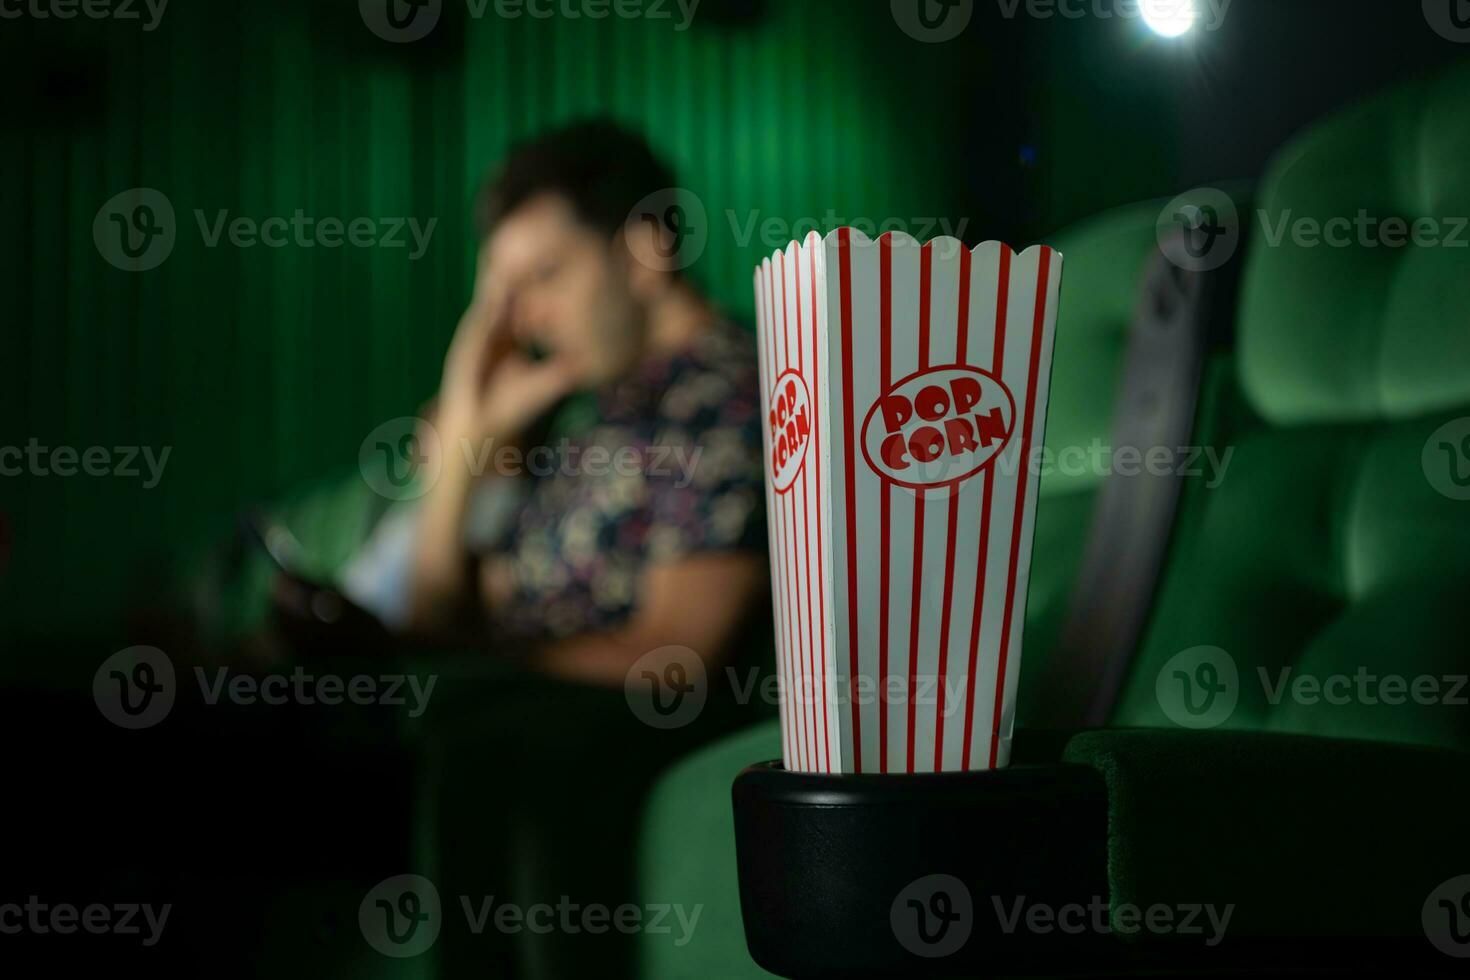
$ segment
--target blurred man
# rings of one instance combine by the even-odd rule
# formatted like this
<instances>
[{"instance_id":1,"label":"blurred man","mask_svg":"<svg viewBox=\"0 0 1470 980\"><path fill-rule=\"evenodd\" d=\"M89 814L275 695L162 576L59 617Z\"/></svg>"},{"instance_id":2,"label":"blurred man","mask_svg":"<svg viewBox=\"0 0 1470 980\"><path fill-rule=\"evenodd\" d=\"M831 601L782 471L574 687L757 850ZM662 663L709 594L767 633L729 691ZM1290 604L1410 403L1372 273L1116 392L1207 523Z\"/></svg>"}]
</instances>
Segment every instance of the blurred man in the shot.
<instances>
[{"instance_id":1,"label":"blurred man","mask_svg":"<svg viewBox=\"0 0 1470 980\"><path fill-rule=\"evenodd\" d=\"M474 296L450 345L434 417L443 471L419 505L410 574L408 625L417 632L447 630L470 622L551 674L596 683L621 684L631 663L646 652L666 645L688 646L712 665L727 654L740 626L765 596L759 400L753 338L724 321L698 289L673 267L676 240L666 207L636 207L676 181L641 138L609 124L588 122L518 147L482 193L477 214L481 239ZM592 404L591 419L549 440L544 422L576 392ZM487 500L502 516L474 545L476 516Z\"/></svg>"}]
</instances>

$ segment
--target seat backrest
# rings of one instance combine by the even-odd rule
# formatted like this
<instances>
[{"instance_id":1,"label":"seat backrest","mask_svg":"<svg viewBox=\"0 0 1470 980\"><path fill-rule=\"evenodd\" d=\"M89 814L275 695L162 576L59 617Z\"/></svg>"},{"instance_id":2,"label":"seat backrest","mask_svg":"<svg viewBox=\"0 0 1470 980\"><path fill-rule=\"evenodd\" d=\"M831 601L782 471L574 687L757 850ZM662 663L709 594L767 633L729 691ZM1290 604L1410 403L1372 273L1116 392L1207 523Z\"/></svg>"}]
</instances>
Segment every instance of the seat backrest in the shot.
<instances>
[{"instance_id":1,"label":"seat backrest","mask_svg":"<svg viewBox=\"0 0 1470 980\"><path fill-rule=\"evenodd\" d=\"M1049 658L1069 611L1105 470L1089 464L1095 459L1094 445L1108 445L1112 431L1119 375L1122 371L1143 272L1156 249L1156 223L1163 202L1150 201L1109 210L1046 239L1067 258L1061 293L1045 440L1046 453L1039 483L1035 537L1026 614L1025 640L1018 691L1018 723L1027 724L1040 707Z\"/></svg>"},{"instance_id":2,"label":"seat backrest","mask_svg":"<svg viewBox=\"0 0 1470 980\"><path fill-rule=\"evenodd\" d=\"M1470 65L1390 91L1328 119L1294 141L1277 157L1249 221L1249 257L1242 287L1235 353L1211 366L1196 440L1226 462L1223 478L1192 480L1186 490L1157 604L1112 723L1262 729L1465 746L1469 743L1470 641L1462 609L1470 595L1470 229L1470 71Z\"/></svg>"}]
</instances>

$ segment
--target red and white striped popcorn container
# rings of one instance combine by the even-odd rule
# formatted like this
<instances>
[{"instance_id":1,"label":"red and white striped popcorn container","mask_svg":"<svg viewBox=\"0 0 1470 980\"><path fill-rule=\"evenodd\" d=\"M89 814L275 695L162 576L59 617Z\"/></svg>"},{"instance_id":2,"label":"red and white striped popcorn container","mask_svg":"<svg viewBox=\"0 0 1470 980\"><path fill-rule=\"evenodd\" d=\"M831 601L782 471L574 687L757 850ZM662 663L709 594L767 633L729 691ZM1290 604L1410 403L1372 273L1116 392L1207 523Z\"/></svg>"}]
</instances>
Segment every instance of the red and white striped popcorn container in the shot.
<instances>
[{"instance_id":1,"label":"red and white striped popcorn container","mask_svg":"<svg viewBox=\"0 0 1470 980\"><path fill-rule=\"evenodd\" d=\"M998 241L971 248L946 237L923 244L900 232L873 239L846 227L777 251L756 269L755 282L765 436L767 504L785 768L807 773L915 773L997 769L1009 764L1037 495L1037 459L1043 440L1063 256L1041 245L1017 253Z\"/></svg>"}]
</instances>

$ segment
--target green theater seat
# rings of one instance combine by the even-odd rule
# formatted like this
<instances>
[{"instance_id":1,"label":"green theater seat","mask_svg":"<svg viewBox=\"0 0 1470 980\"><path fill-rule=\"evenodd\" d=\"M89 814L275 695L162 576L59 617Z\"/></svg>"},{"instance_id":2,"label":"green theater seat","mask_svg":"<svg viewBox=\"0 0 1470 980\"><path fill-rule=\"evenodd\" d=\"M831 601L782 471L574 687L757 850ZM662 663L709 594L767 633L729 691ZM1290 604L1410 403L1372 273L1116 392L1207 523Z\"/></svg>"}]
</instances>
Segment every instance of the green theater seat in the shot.
<instances>
[{"instance_id":1,"label":"green theater seat","mask_svg":"<svg viewBox=\"0 0 1470 980\"><path fill-rule=\"evenodd\" d=\"M1392 949L1404 971L1455 965L1436 950L1435 891L1470 868L1462 817L1469 803L1470 715L1464 678L1470 669L1463 610L1470 591L1470 249L1459 216L1470 215L1470 67L1395 89L1313 127L1278 154L1253 214L1242 214L1248 256L1231 348L1211 354L1202 384L1194 441L1231 455L1220 480L1186 480L1154 602L1105 728L1073 736L1062 757L1100 770L1110 793L1108 877L1111 903L1234 906L1225 949L1253 949L1246 965L1354 969L1362 952ZM642 873L647 895L705 903L703 931L683 949L643 942L644 977L762 976L743 949L734 867L728 783L744 764L779 754L775 726L738 735L680 763L658 785L645 822ZM1153 247L1139 210L1128 238L1126 211L1055 242L1069 257L1055 370L1069 378L1079 348L1096 343L1116 352L1126 269ZM1043 482L1022 688L1034 687L1053 645L1088 514L1086 488L1073 496ZM1183 968L1162 937L1142 936L1132 943L1158 969ZM1075 438L1065 419L1098 403L1054 407L1048 441ZM1120 223L1113 251L1086 249L1109 241L1108 221ZM1114 333L1101 326L1104 305L1113 303ZM1078 674L1069 682L1094 686L1100 678ZM1281 959L1261 961L1260 949L1279 950Z\"/></svg>"},{"instance_id":2,"label":"green theater seat","mask_svg":"<svg viewBox=\"0 0 1470 980\"><path fill-rule=\"evenodd\" d=\"M1226 478L1216 490L1191 485L1183 503L1173 557L1115 725L1170 725L1152 681L1169 658L1200 643L1223 648L1241 673L1239 703L1218 726L1464 746L1470 734L1470 711L1433 711L1420 705L1310 704L1273 696L1279 671L1325 676L1366 668L1376 673L1441 674L1470 667L1460 607L1470 580L1470 506L1436 488L1449 480L1449 461L1432 439L1444 423L1470 415L1470 234L1460 228L1460 247L1365 246L1354 229L1342 248L1277 230L1353 220L1363 211L1376 221L1435 219L1448 235L1470 208L1470 69L1401 89L1319 124L1280 154L1262 191L1241 299L1236 356L1216 365L1200 442L1235 450Z\"/></svg>"},{"instance_id":3,"label":"green theater seat","mask_svg":"<svg viewBox=\"0 0 1470 980\"><path fill-rule=\"evenodd\" d=\"M1470 586L1470 265L1462 217L1470 213L1470 66L1390 91L1314 127L1280 153L1265 183L1253 225L1238 322L1237 353L1212 365L1198 439L1234 451L1226 479L1215 489L1190 485L1182 501L1170 562L1110 729L1078 737L1068 757L1102 768L1114 797L1109 873L1114 893L1143 903L1228 896L1239 905L1233 928L1245 935L1405 936L1430 948L1421 914L1433 890L1470 869L1470 846L1462 833L1470 728L1464 676L1470 671L1464 612ZM1420 229L1421 244L1402 244L1400 228Z\"/></svg>"},{"instance_id":4,"label":"green theater seat","mask_svg":"<svg viewBox=\"0 0 1470 980\"><path fill-rule=\"evenodd\" d=\"M732 778L743 766L781 756L779 722L771 721L744 730L686 758L669 770L655 787L644 818L639 870L644 901L703 905L699 927L689 942L677 947L668 936L640 936L641 977L664 980L769 976L748 957L740 918L729 789ZM1067 256L1045 444L1051 451L1108 442L1116 387L1145 264L1154 252L1161 201L1120 208L1047 240ZM1044 471L1040 484L1021 683L1020 718L1027 717L1027 697L1065 620L1103 473L1054 468Z\"/></svg>"}]
</instances>

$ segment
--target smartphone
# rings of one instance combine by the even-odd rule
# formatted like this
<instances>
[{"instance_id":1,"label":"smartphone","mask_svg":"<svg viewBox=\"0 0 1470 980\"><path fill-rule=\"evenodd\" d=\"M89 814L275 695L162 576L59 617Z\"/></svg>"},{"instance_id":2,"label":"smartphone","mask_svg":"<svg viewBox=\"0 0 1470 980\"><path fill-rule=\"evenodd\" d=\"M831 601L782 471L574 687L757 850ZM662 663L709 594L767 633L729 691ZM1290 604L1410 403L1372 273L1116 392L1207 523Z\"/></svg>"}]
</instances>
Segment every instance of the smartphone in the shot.
<instances>
[{"instance_id":1,"label":"smartphone","mask_svg":"<svg viewBox=\"0 0 1470 980\"><path fill-rule=\"evenodd\" d=\"M248 534L261 548L274 565L283 573L304 581L312 581L313 577L306 568L305 548L289 529L258 511L252 511L241 519Z\"/></svg>"}]
</instances>

